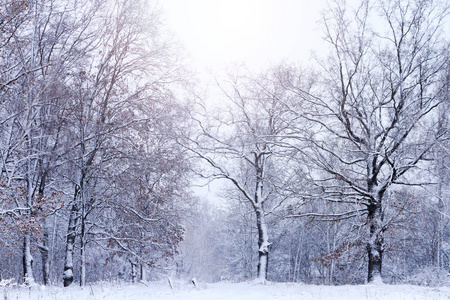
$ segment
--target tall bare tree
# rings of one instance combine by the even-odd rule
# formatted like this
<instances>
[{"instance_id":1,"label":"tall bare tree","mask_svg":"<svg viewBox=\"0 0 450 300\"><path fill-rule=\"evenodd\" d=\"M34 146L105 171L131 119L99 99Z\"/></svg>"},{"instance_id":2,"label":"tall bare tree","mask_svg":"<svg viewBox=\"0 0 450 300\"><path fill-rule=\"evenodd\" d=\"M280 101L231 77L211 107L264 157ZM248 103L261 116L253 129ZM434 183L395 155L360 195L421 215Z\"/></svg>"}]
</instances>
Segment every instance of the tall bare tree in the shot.
<instances>
[{"instance_id":1,"label":"tall bare tree","mask_svg":"<svg viewBox=\"0 0 450 300\"><path fill-rule=\"evenodd\" d=\"M86 275L86 247L88 232L89 215L101 202L102 195L98 192L105 188L104 169L113 161L119 167L121 157L128 159L126 149L120 149L121 137L129 139L137 143L146 132L153 129L148 122L162 123L157 116L159 110L155 108L166 105L169 112L174 95L168 87L179 79L180 64L171 54L169 46L160 34L158 13L145 8L145 2L124 0L108 2L98 10L102 12L93 25L96 31L96 38L84 64L76 66L73 81L75 87L71 93L72 113L69 134L76 141L70 151L71 161L76 174L71 174L74 186L73 200L70 205L69 223L66 239L65 263L63 277L65 286L71 285L74 278L73 266L75 243L76 239L80 238L80 284L84 286ZM135 143L135 147L146 147Z\"/></svg>"},{"instance_id":2,"label":"tall bare tree","mask_svg":"<svg viewBox=\"0 0 450 300\"><path fill-rule=\"evenodd\" d=\"M85 15L77 16L72 2L59 3L49 0L24 2L14 1L7 5L7 9L25 8L25 12L13 17L20 20L20 26L5 32L10 32L9 42L4 48L7 54L5 62L15 67L8 70L10 74L2 88L5 98L9 99L4 109L2 123L5 129L2 133L2 171L10 183L14 180L24 181L27 190L26 205L30 219L34 219L38 211L35 207L41 199L46 199L45 190L48 183L51 179L50 172L55 166L58 155L59 139L65 113L67 100L64 95L66 75L80 55L82 48L80 36L87 26ZM33 257L30 250L32 241L29 233L24 231L24 275L27 283L31 284L35 281L32 274ZM44 283L48 284L48 252L46 234L43 241L38 243L42 253L43 263Z\"/></svg>"},{"instance_id":3,"label":"tall bare tree","mask_svg":"<svg viewBox=\"0 0 450 300\"><path fill-rule=\"evenodd\" d=\"M222 91L227 99L226 106L220 109L222 113L207 112L203 113L207 118L197 119L200 130L199 138L191 140L191 150L209 165L210 169L202 175L212 179L223 179L231 185L233 193L222 196L226 198L231 196L245 202L251 206L255 217L258 236L258 255L257 280L264 282L267 278L267 274L271 241L269 224L267 218L275 211L279 209L289 196L284 189L290 180L298 179L293 174L289 174L288 161L283 154L283 150L277 144L291 123L284 118L288 111L283 108L278 99L286 97L286 90L274 80L278 71L274 69L259 77L255 78L239 75L230 77L230 88L223 87Z\"/></svg>"},{"instance_id":4,"label":"tall bare tree","mask_svg":"<svg viewBox=\"0 0 450 300\"><path fill-rule=\"evenodd\" d=\"M436 116L441 104L442 83L441 74L448 63L445 53L447 43L440 34L445 20L448 15L448 3L432 1L397 0L380 2L364 1L358 6L351 8L341 1L333 2L324 20L326 39L332 49L328 59L322 62L322 73L315 93L307 93L298 87L297 92L302 100L310 105L310 109L302 112L304 119L316 124L310 132L312 144L309 150L303 151L319 169L314 175L316 183L324 192L323 197L333 202L354 204L356 208L336 217L366 216L367 239L366 244L368 263L368 282L381 281L381 274L384 248L384 233L391 222L384 219L383 201L387 191L396 185L419 185L429 183L428 179L420 177L419 168L427 159L432 145L440 138Z\"/></svg>"}]
</instances>

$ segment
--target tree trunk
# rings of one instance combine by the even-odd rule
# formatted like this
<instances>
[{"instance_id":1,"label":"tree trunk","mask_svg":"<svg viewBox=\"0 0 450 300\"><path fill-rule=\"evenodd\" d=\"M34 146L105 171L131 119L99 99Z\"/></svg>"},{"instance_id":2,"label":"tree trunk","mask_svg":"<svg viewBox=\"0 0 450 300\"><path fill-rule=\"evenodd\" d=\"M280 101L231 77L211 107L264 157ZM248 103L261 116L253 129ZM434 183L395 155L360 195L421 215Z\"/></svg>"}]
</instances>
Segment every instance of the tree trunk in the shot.
<instances>
[{"instance_id":1,"label":"tree trunk","mask_svg":"<svg viewBox=\"0 0 450 300\"><path fill-rule=\"evenodd\" d=\"M438 208L437 215L437 246L436 265L439 269L444 267L443 260L444 253L443 249L444 237L445 220L444 215L445 205L443 199L444 195L443 194L443 190L444 180L446 172L446 164L445 155L443 155L444 161L438 168L438 177L439 179L437 195L438 199L437 210ZM440 125L443 123L441 122L438 124Z\"/></svg>"},{"instance_id":2,"label":"tree trunk","mask_svg":"<svg viewBox=\"0 0 450 300\"><path fill-rule=\"evenodd\" d=\"M30 286L34 284L35 282L32 268L33 264L33 257L31 253L31 229L26 229L26 232L24 233L23 256L23 271L24 281L25 285ZM27 170L26 175L26 189L27 193L26 202L27 208L31 209L28 213L30 218L28 221L31 221L32 217L34 217L33 204L33 186L30 173L32 169L30 159L27 159L26 170ZM31 149L31 146L28 147ZM29 142L28 137L27 140Z\"/></svg>"},{"instance_id":3,"label":"tree trunk","mask_svg":"<svg viewBox=\"0 0 450 300\"><path fill-rule=\"evenodd\" d=\"M140 281L146 281L146 275L145 264L141 263L143 264L140 264Z\"/></svg>"},{"instance_id":4,"label":"tree trunk","mask_svg":"<svg viewBox=\"0 0 450 300\"><path fill-rule=\"evenodd\" d=\"M77 185L75 188L74 202L72 205L71 211L69 217L69 222L67 235L66 239L65 260L64 266L63 281L64 287L69 286L73 281L73 261L74 247L76 236L76 231L78 226L79 218L79 210L80 212L79 203L79 198L81 195L80 186Z\"/></svg>"},{"instance_id":5,"label":"tree trunk","mask_svg":"<svg viewBox=\"0 0 450 300\"><path fill-rule=\"evenodd\" d=\"M82 205L81 214L81 224L80 245L80 260L81 258L80 265L80 286L85 286L86 280L86 254L85 250L86 250L85 229L85 215L86 213L85 208L85 204L83 201Z\"/></svg>"},{"instance_id":6,"label":"tree trunk","mask_svg":"<svg viewBox=\"0 0 450 300\"><path fill-rule=\"evenodd\" d=\"M259 259L257 269L257 280L263 282L267 279L268 262L269 256L269 248L270 244L268 240L268 229L266 224L264 211L261 209L257 209L256 214L258 234L258 245L259 249L258 251L259 255Z\"/></svg>"},{"instance_id":7,"label":"tree trunk","mask_svg":"<svg viewBox=\"0 0 450 300\"><path fill-rule=\"evenodd\" d=\"M130 261L131 265L131 281L132 283L136 283L137 272L136 269L136 264Z\"/></svg>"},{"instance_id":8,"label":"tree trunk","mask_svg":"<svg viewBox=\"0 0 450 300\"><path fill-rule=\"evenodd\" d=\"M23 259L24 277L24 281L25 285L30 286L34 284L34 279L32 267L33 265L33 258L31 254L31 234L28 230L24 235L23 254Z\"/></svg>"},{"instance_id":9,"label":"tree trunk","mask_svg":"<svg viewBox=\"0 0 450 300\"><path fill-rule=\"evenodd\" d=\"M369 241L367 242L368 264L368 276L367 281L370 283L382 283L382 260L384 248L383 246L384 238L383 240L382 216L381 197L376 202L368 207L368 215L367 217L370 228L369 237Z\"/></svg>"},{"instance_id":10,"label":"tree trunk","mask_svg":"<svg viewBox=\"0 0 450 300\"><path fill-rule=\"evenodd\" d=\"M80 245L81 243L80 254L81 258L80 259L80 286L85 286L86 282L86 263L85 244L83 236L81 239Z\"/></svg>"},{"instance_id":11,"label":"tree trunk","mask_svg":"<svg viewBox=\"0 0 450 300\"><path fill-rule=\"evenodd\" d=\"M50 285L49 275L50 277L50 271L49 248L49 228L48 223L46 217L43 222L43 239L42 244L38 247L41 253L42 265L42 271L43 281L44 285ZM42 199L44 196L44 192L46 180L46 172L42 172L40 178L40 182L38 194ZM40 161L41 166L43 161Z\"/></svg>"},{"instance_id":12,"label":"tree trunk","mask_svg":"<svg viewBox=\"0 0 450 300\"><path fill-rule=\"evenodd\" d=\"M44 285L49 285L50 266L49 255L49 236L48 227L46 223L44 226L43 240L43 244L41 245L40 245L39 249L41 253L42 261L42 267L43 281Z\"/></svg>"}]
</instances>

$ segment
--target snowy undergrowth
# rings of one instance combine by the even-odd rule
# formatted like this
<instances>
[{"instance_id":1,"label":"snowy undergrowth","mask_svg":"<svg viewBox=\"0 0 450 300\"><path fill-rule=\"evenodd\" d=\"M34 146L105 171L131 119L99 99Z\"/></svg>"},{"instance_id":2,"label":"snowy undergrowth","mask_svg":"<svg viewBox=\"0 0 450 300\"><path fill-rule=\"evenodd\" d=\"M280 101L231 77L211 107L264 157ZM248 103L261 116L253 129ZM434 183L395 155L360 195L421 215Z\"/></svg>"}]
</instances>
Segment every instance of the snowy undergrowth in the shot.
<instances>
[{"instance_id":1,"label":"snowy undergrowth","mask_svg":"<svg viewBox=\"0 0 450 300\"><path fill-rule=\"evenodd\" d=\"M186 300L226 300L230 299L237 300L286 299L300 299L304 300L315 299L327 299L331 300L350 299L393 299L397 300L408 299L420 300L424 299L450 299L450 287L444 287L434 288L409 285L381 285L341 286L326 286L280 283L268 283L264 285L246 282L242 283L226 283L202 284L196 288L190 283L173 282L173 290L167 281L142 284L129 285L113 283L101 283L82 288L74 286L68 288L58 287L49 287L45 288L39 287L27 288L15 286L3 287L0 296L4 299L25 300L98 300L102 299L115 300L142 300L146 299L167 300L181 299Z\"/></svg>"},{"instance_id":2,"label":"snowy undergrowth","mask_svg":"<svg viewBox=\"0 0 450 300\"><path fill-rule=\"evenodd\" d=\"M445 270L440 268L430 267L425 267L417 272L417 273L411 276L407 279L407 283L424 286L434 287L439 286L443 286L445 285L450 286L450 280L449 273Z\"/></svg>"}]
</instances>

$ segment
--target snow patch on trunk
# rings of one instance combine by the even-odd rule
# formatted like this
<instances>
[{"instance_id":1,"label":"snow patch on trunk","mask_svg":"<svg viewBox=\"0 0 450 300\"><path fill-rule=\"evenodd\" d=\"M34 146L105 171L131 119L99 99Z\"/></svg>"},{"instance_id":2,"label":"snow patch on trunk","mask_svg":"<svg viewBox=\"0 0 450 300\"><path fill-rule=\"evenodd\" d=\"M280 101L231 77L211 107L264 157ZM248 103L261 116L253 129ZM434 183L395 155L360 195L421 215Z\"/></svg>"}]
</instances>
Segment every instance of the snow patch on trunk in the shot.
<instances>
[{"instance_id":1,"label":"snow patch on trunk","mask_svg":"<svg viewBox=\"0 0 450 300\"><path fill-rule=\"evenodd\" d=\"M72 269L68 269L64 271L63 274L63 279L68 279L73 277L73 273Z\"/></svg>"},{"instance_id":2,"label":"snow patch on trunk","mask_svg":"<svg viewBox=\"0 0 450 300\"><path fill-rule=\"evenodd\" d=\"M31 287L36 286L37 286L37 284L34 279L33 277L26 277L25 276L24 281L25 286Z\"/></svg>"},{"instance_id":3,"label":"snow patch on trunk","mask_svg":"<svg viewBox=\"0 0 450 300\"><path fill-rule=\"evenodd\" d=\"M269 251L269 246L272 244L266 240L267 241L264 241L261 245L259 249L259 252L264 253L268 253Z\"/></svg>"}]
</instances>

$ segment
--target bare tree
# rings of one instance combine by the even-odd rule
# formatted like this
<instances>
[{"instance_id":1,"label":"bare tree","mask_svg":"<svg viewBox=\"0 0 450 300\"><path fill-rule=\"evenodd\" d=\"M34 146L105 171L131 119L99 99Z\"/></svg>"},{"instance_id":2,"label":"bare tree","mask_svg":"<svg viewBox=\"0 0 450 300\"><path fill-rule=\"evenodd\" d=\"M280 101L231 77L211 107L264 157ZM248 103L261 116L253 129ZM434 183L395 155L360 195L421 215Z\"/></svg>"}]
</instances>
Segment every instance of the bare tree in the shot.
<instances>
[{"instance_id":1,"label":"bare tree","mask_svg":"<svg viewBox=\"0 0 450 300\"><path fill-rule=\"evenodd\" d=\"M173 233L173 239L159 244L158 253L174 253L183 233L175 212L168 212L185 193L187 167L181 150L175 146L175 124L184 120L171 87L179 83L182 69L173 48L161 34L157 9L148 9L147 3L136 1L65 1L47 0L25 1L2 1L0 8L0 101L0 128L1 190L2 208L0 218L5 226L2 230L18 249L13 232L23 239L23 264L25 282L31 285L34 281L33 271L34 253L41 250L43 279L46 285L49 281L49 235L46 217L58 207L56 199L59 191L73 195L67 204L69 225L65 239L64 285L69 285L73 280L73 269L75 242L80 239L80 283L84 285L86 274L86 246L99 231L93 224L100 223L101 210L105 211L114 203L116 212L121 215L125 224L127 219L145 223L152 213L166 214L167 231L161 231L159 236L153 235L157 226L163 227L161 218L146 227L147 236L139 245L154 238L163 240ZM127 194L131 210L136 207L136 216L119 208L118 190L113 181L120 178L132 183L135 179L139 184ZM149 203L165 202L147 214L138 209L143 196ZM100 233L116 231L112 224ZM169 178L178 184L169 186L164 178ZM138 169L146 158L146 170ZM18 225L18 231L10 230L13 223ZM115 172L109 171L116 166L124 168ZM106 200L104 195L110 195L113 199ZM163 183L164 187L151 189Z\"/></svg>"},{"instance_id":2,"label":"bare tree","mask_svg":"<svg viewBox=\"0 0 450 300\"><path fill-rule=\"evenodd\" d=\"M13 57L20 51L16 40L15 39L19 33L30 24L30 15L29 2L25 0L1 0L0 5L0 63L2 70L0 73L0 89L1 95L14 83L22 76L26 74L28 70L21 69L17 64L17 60ZM4 101L7 99L0 98Z\"/></svg>"},{"instance_id":3,"label":"bare tree","mask_svg":"<svg viewBox=\"0 0 450 300\"><path fill-rule=\"evenodd\" d=\"M437 129L436 115L441 103L439 95L442 91L441 75L447 63L445 52L446 43L440 35L441 27L448 14L448 4L431 1L381 1L380 3L365 1L353 10L338 0L330 6L330 14L324 17L326 40L330 44L332 53L327 60L322 62L322 73L315 93L306 93L301 87L296 89L302 100L310 105L310 109L301 112L306 120L315 124L309 135L312 143L310 149L302 151L318 168L313 174L318 188L323 189L322 197L330 202L353 204L355 208L331 217L342 218L365 215L367 232L368 282L381 281L381 272L384 249L384 234L392 220L385 220L383 203L386 193L394 185L422 185L431 182L419 175L420 166L427 160L431 147L441 137Z\"/></svg>"},{"instance_id":4,"label":"bare tree","mask_svg":"<svg viewBox=\"0 0 450 300\"><path fill-rule=\"evenodd\" d=\"M74 278L73 267L74 247L77 236L80 240L81 261L80 284L85 285L86 269L86 246L90 232L88 231L89 216L95 215L91 212L101 206L103 196L100 191L104 191L107 180L102 177L108 164L115 162L118 167L122 158L130 160L124 149L119 147L122 139L128 138L137 143L153 127L146 127L151 121L162 123L157 117L159 110L154 108L165 104L169 112L173 95L168 87L178 80L180 68L175 58L171 55L169 46L160 36L158 15L156 11L147 14L142 2L125 0L109 3L100 9L101 15L95 22L96 39L93 43L86 61L75 68L75 73L72 79L75 87L71 94L71 104L73 108L68 136L76 141L70 149L71 163L77 174L70 174L74 187L73 199L70 206L69 222L66 240L65 262L63 278L65 287L70 285ZM133 144L134 147L146 147L140 144ZM134 159L145 159L141 156Z\"/></svg>"},{"instance_id":5,"label":"bare tree","mask_svg":"<svg viewBox=\"0 0 450 300\"><path fill-rule=\"evenodd\" d=\"M2 50L8 50L7 63L15 66L10 71L9 81L4 85L3 93L9 100L3 111L2 127L6 130L2 131L2 172L8 179L9 185L16 180L25 182L27 193L25 206L29 210L21 212L29 214L32 220L39 211L36 207L41 200L48 199L45 192L47 184L51 181L50 173L55 167L58 156L59 140L64 112L67 111L66 100L64 96L65 76L79 56L80 34L87 26L80 21L77 16L69 20L67 14L74 13L70 8L70 1L60 5L54 1L36 1L24 3L14 1L9 5L13 8L26 8L25 12L20 14L21 25L10 32L9 44ZM29 233L25 231L23 251L24 276L30 285L35 281L32 271L33 259L31 248L32 240ZM44 228L44 238L38 245L42 253L43 263L44 283L48 284L48 239ZM44 218L41 223L46 224Z\"/></svg>"},{"instance_id":6,"label":"bare tree","mask_svg":"<svg viewBox=\"0 0 450 300\"><path fill-rule=\"evenodd\" d=\"M175 139L176 135L170 130L171 124L181 125L182 115L175 114L176 118L168 116L174 111L168 104L170 100L166 99L164 105L155 105L154 109L155 115L145 122L141 122L124 132L114 135L118 139L114 141L115 157L111 155L103 165L100 178L103 197L97 200L98 212L91 217L90 240L109 252L111 257L118 256L130 261L132 269L132 280L136 280L136 267L140 264L141 274L141 280L145 280L145 270L149 268L154 269L165 269L167 265L178 252L178 247L184 236L184 229L180 222L185 214L186 206L190 203L187 189L188 183L189 165L185 157L185 150L178 145Z\"/></svg>"},{"instance_id":7,"label":"bare tree","mask_svg":"<svg viewBox=\"0 0 450 300\"><path fill-rule=\"evenodd\" d=\"M258 255L257 280L264 282L267 278L268 260L270 249L270 230L267 218L281 207L284 201L289 198L285 188L290 179L297 178L289 174L288 159L286 161L282 148L278 147L277 143L289 126L289 122L284 119L286 111L277 99L286 97L284 88L275 81L277 70L271 70L266 74L254 79L244 76L231 76L230 89L221 89L227 100L227 105L221 109L223 114L211 114L209 118L197 119L200 130L200 134L197 139L191 140L191 150L199 157L209 165L210 169L202 175L212 179L225 179L232 187L232 194L223 195L224 199L231 196L247 203L251 206L255 217L258 236ZM211 113L205 111L204 117Z\"/></svg>"}]
</instances>

